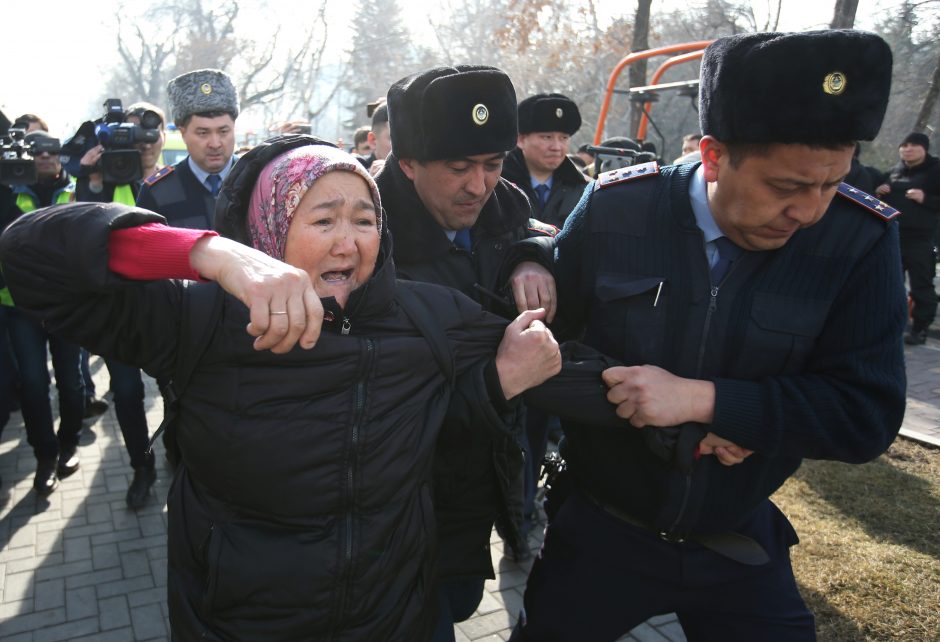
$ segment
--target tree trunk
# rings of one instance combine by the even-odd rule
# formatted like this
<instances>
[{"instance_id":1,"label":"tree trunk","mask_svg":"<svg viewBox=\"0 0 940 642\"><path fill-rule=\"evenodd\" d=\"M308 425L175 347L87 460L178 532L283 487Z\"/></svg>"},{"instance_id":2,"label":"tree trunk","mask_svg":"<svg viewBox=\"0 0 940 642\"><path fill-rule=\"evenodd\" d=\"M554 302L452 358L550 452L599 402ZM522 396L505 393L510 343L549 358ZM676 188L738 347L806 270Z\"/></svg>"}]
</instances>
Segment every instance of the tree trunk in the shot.
<instances>
[{"instance_id":1,"label":"tree trunk","mask_svg":"<svg viewBox=\"0 0 940 642\"><path fill-rule=\"evenodd\" d=\"M836 0L833 18L830 25L831 29L849 29L853 28L858 4L858 0Z\"/></svg>"},{"instance_id":2,"label":"tree trunk","mask_svg":"<svg viewBox=\"0 0 940 642\"><path fill-rule=\"evenodd\" d=\"M631 53L649 49L649 41L648 37L649 31L650 9L652 0L637 0L637 9L634 24ZM629 84L631 88L645 86L647 78L647 60L641 60L629 66ZM642 114L642 103L632 103L629 136L635 137Z\"/></svg>"},{"instance_id":3,"label":"tree trunk","mask_svg":"<svg viewBox=\"0 0 940 642\"><path fill-rule=\"evenodd\" d=\"M924 132L930 120L935 105L940 97L940 56L938 56L937 62L923 102L917 117L914 127L914 131Z\"/></svg>"}]
</instances>

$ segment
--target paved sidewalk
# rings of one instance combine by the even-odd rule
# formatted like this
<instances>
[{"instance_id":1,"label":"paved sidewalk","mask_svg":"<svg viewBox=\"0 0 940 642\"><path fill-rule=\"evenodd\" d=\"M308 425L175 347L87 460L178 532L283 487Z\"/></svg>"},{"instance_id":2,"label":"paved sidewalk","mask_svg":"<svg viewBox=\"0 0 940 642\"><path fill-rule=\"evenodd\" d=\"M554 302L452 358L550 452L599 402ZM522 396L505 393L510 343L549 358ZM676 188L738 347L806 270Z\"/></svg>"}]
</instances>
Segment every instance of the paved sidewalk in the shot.
<instances>
[{"instance_id":1,"label":"paved sidewalk","mask_svg":"<svg viewBox=\"0 0 940 642\"><path fill-rule=\"evenodd\" d=\"M35 462L18 412L13 415L0 440L0 637L5 642L73 640L120 641L169 640L165 599L166 582L165 511L161 501L166 497L170 475L158 445L159 476L152 503L136 513L127 509L123 499L132 474L112 406L102 417L87 423L81 443L81 469L44 501L32 491ZM502 543L494 533L492 549L498 576L486 584L486 593L475 615L455 628L457 642L472 640L495 642L507 639L520 607L529 564L520 566L502 557ZM940 333L925 346L907 347L909 387L908 409L903 432L940 445ZM622 639L634 642L680 642L686 640L674 615L665 615L649 620ZM148 419L153 432L162 417L162 406L154 382L148 379ZM99 393L108 388L108 374L101 361L93 358L92 367ZM541 533L534 533L529 541L535 551L539 547Z\"/></svg>"}]
</instances>

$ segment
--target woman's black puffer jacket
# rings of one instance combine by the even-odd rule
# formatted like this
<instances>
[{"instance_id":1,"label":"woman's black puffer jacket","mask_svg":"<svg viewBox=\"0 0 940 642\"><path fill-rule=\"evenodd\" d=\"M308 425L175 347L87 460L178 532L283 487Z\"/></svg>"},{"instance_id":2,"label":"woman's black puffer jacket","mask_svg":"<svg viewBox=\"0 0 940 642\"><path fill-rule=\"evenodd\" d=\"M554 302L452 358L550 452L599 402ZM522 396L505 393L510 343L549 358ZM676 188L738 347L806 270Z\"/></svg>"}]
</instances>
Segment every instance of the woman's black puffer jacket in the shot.
<instances>
[{"instance_id":1,"label":"woman's black puffer jacket","mask_svg":"<svg viewBox=\"0 0 940 642\"><path fill-rule=\"evenodd\" d=\"M222 296L221 318L181 399L178 439L183 457L169 494L169 606L174 640L422 640L435 610L429 606L434 523L428 483L434 445L444 413L465 415L469 426L504 432L501 400L494 388L492 360L506 323L455 291L427 284L395 282L387 235L373 278L351 295L344 315L333 299L324 299L324 308L334 314L313 350L295 349L284 355L255 351L246 330L247 308L229 295ZM14 223L0 240L3 270L19 307L41 318L47 330L159 377L172 377L178 355L184 286L178 281L130 282L107 270L108 230L163 220L155 214L115 204L77 203L41 210ZM395 292L408 286L433 309L452 347L456 377L447 382L426 340L399 307Z\"/></svg>"}]
</instances>

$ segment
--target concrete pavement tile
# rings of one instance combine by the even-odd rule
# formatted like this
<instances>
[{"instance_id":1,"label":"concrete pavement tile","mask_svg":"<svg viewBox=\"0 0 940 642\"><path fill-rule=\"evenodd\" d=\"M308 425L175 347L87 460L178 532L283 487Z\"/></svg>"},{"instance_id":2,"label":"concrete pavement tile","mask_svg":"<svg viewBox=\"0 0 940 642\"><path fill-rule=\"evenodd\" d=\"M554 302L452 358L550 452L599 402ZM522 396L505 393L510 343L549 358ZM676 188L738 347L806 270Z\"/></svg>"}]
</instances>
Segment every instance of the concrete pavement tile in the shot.
<instances>
[{"instance_id":1,"label":"concrete pavement tile","mask_svg":"<svg viewBox=\"0 0 940 642\"><path fill-rule=\"evenodd\" d=\"M37 541L37 532L34 525L25 524L13 532L8 543L5 548L16 548L28 546L35 546Z\"/></svg>"},{"instance_id":2,"label":"concrete pavement tile","mask_svg":"<svg viewBox=\"0 0 940 642\"><path fill-rule=\"evenodd\" d=\"M148 604L159 604L167 599L167 591L165 587L154 587L156 588L145 589L131 592L126 595L128 604L132 608Z\"/></svg>"},{"instance_id":3,"label":"concrete pavement tile","mask_svg":"<svg viewBox=\"0 0 940 642\"><path fill-rule=\"evenodd\" d=\"M35 554L34 544L15 548L10 547L6 547L0 550L0 563L27 558L33 558Z\"/></svg>"},{"instance_id":4,"label":"concrete pavement tile","mask_svg":"<svg viewBox=\"0 0 940 642\"><path fill-rule=\"evenodd\" d=\"M105 582L116 580L121 578L121 568L109 568L107 569L93 571L89 569L85 572L73 575L66 578L66 589L78 588L95 585Z\"/></svg>"},{"instance_id":5,"label":"concrete pavement tile","mask_svg":"<svg viewBox=\"0 0 940 642\"><path fill-rule=\"evenodd\" d=\"M140 538L140 533L137 527L130 529L117 531L105 532L92 536L91 542L93 546L108 543L117 542L121 542L138 539Z\"/></svg>"},{"instance_id":6,"label":"concrete pavement tile","mask_svg":"<svg viewBox=\"0 0 940 642\"><path fill-rule=\"evenodd\" d=\"M36 536L36 544L35 546L37 555L42 555L53 552L59 552L63 551L62 530L58 531L52 531L41 533Z\"/></svg>"},{"instance_id":7,"label":"concrete pavement tile","mask_svg":"<svg viewBox=\"0 0 940 642\"><path fill-rule=\"evenodd\" d=\"M34 572L39 568L63 564L64 556L62 552L49 554L43 557L34 556L12 561L6 563L6 573Z\"/></svg>"},{"instance_id":8,"label":"concrete pavement tile","mask_svg":"<svg viewBox=\"0 0 940 642\"><path fill-rule=\"evenodd\" d=\"M35 612L26 613L4 621L3 626L3 630L4 636L25 632L32 631L48 626L52 626L64 622L66 618L65 607L58 608Z\"/></svg>"},{"instance_id":9,"label":"concrete pavement tile","mask_svg":"<svg viewBox=\"0 0 940 642\"><path fill-rule=\"evenodd\" d=\"M111 532L111 523L83 524L77 524L70 522L65 526L67 537L88 537L104 533ZM60 523L59 527L61 530L62 526Z\"/></svg>"},{"instance_id":10,"label":"concrete pavement tile","mask_svg":"<svg viewBox=\"0 0 940 642\"><path fill-rule=\"evenodd\" d=\"M512 588L525 585L528 578L528 573L520 570L513 570L497 574L496 580L487 580L487 583L491 582L495 582L496 590L504 590L508 588Z\"/></svg>"},{"instance_id":11,"label":"concrete pavement tile","mask_svg":"<svg viewBox=\"0 0 940 642\"><path fill-rule=\"evenodd\" d=\"M127 551L147 549L153 546L161 546L166 549L166 535L162 534L156 536L132 538L118 542L118 550L122 553Z\"/></svg>"},{"instance_id":12,"label":"concrete pavement tile","mask_svg":"<svg viewBox=\"0 0 940 642\"><path fill-rule=\"evenodd\" d=\"M506 612L501 611L494 613L474 617L464 622L461 622L456 625L467 637L473 640L496 633L497 631L513 626Z\"/></svg>"},{"instance_id":13,"label":"concrete pavement tile","mask_svg":"<svg viewBox=\"0 0 940 642\"><path fill-rule=\"evenodd\" d=\"M4 584L3 599L4 603L17 602L32 599L34 595L34 587L33 574L28 572L23 573L7 574L4 579Z\"/></svg>"},{"instance_id":14,"label":"concrete pavement tile","mask_svg":"<svg viewBox=\"0 0 940 642\"><path fill-rule=\"evenodd\" d=\"M121 594L127 594L131 592L146 589L154 588L153 578L149 574L141 576L97 585L97 593L99 597L108 597Z\"/></svg>"},{"instance_id":15,"label":"concrete pavement tile","mask_svg":"<svg viewBox=\"0 0 940 642\"><path fill-rule=\"evenodd\" d=\"M64 541L64 546L65 562L71 562L86 559L90 559L92 554L89 536L80 536L78 537L67 537ZM66 528L65 534L69 535L69 530Z\"/></svg>"},{"instance_id":16,"label":"concrete pavement tile","mask_svg":"<svg viewBox=\"0 0 940 642\"><path fill-rule=\"evenodd\" d=\"M138 520L142 534L146 537L153 536L165 536L165 526L161 514L157 513L146 515L142 515L138 512Z\"/></svg>"},{"instance_id":17,"label":"concrete pavement tile","mask_svg":"<svg viewBox=\"0 0 940 642\"><path fill-rule=\"evenodd\" d=\"M139 522L136 513L127 508L124 500L122 500L123 509L114 510L116 507L112 505L112 521L115 530L133 529L140 530ZM125 484L125 493L127 487Z\"/></svg>"},{"instance_id":18,"label":"concrete pavement tile","mask_svg":"<svg viewBox=\"0 0 940 642\"><path fill-rule=\"evenodd\" d=\"M686 637L682 628L678 621L676 621L657 627L657 630L672 642L686 642Z\"/></svg>"},{"instance_id":19,"label":"concrete pavement tile","mask_svg":"<svg viewBox=\"0 0 940 642\"><path fill-rule=\"evenodd\" d=\"M129 552L120 553L123 576L129 578L151 573L150 563L145 551L127 551Z\"/></svg>"},{"instance_id":20,"label":"concrete pavement tile","mask_svg":"<svg viewBox=\"0 0 940 642\"><path fill-rule=\"evenodd\" d=\"M455 642L471 642L469 638L465 635L463 633L457 626L454 626L454 632Z\"/></svg>"},{"instance_id":21,"label":"concrete pavement tile","mask_svg":"<svg viewBox=\"0 0 940 642\"><path fill-rule=\"evenodd\" d=\"M37 582L34 587L34 605L33 610L38 611L65 606L66 602L65 585L64 579L60 578L41 582Z\"/></svg>"},{"instance_id":22,"label":"concrete pavement tile","mask_svg":"<svg viewBox=\"0 0 940 642\"><path fill-rule=\"evenodd\" d=\"M484 615L495 611L502 610L503 604L490 593L484 590L480 604L476 607L475 614L478 615Z\"/></svg>"},{"instance_id":23,"label":"concrete pavement tile","mask_svg":"<svg viewBox=\"0 0 940 642\"><path fill-rule=\"evenodd\" d=\"M95 620L95 630L97 630L98 608L95 587L91 586L81 587L82 588L71 589L66 591L66 608L67 616L70 621L84 618L93 617Z\"/></svg>"},{"instance_id":24,"label":"concrete pavement tile","mask_svg":"<svg viewBox=\"0 0 940 642\"><path fill-rule=\"evenodd\" d=\"M677 617L673 612L668 614L659 615L651 617L648 621L648 623L655 627L675 621L676 621Z\"/></svg>"},{"instance_id":25,"label":"concrete pavement tile","mask_svg":"<svg viewBox=\"0 0 940 642\"><path fill-rule=\"evenodd\" d=\"M86 517L89 523L94 524L105 522L110 522L112 518L110 505L102 503L103 504L95 504L86 507Z\"/></svg>"},{"instance_id":26,"label":"concrete pavement tile","mask_svg":"<svg viewBox=\"0 0 940 642\"><path fill-rule=\"evenodd\" d=\"M148 556L151 560L167 559L167 549L165 535L161 544L149 547L146 549Z\"/></svg>"},{"instance_id":27,"label":"concrete pavement tile","mask_svg":"<svg viewBox=\"0 0 940 642\"><path fill-rule=\"evenodd\" d=\"M97 570L119 566L121 562L116 543L108 543L92 547L92 557L94 569Z\"/></svg>"},{"instance_id":28,"label":"concrete pavement tile","mask_svg":"<svg viewBox=\"0 0 940 642\"><path fill-rule=\"evenodd\" d=\"M151 574L157 587L165 587L167 584L167 561L164 557L164 559L150 561Z\"/></svg>"},{"instance_id":29,"label":"concrete pavement tile","mask_svg":"<svg viewBox=\"0 0 940 642\"><path fill-rule=\"evenodd\" d=\"M125 628L101 632L86 636L70 640L70 642L127 642L134 639L134 634L133 629L127 627Z\"/></svg>"},{"instance_id":30,"label":"concrete pavement tile","mask_svg":"<svg viewBox=\"0 0 940 642\"><path fill-rule=\"evenodd\" d=\"M45 628L38 630L33 633L33 642L56 642L68 640L72 640L75 636L82 636L97 633L99 629L97 616L76 620L70 619L68 622L54 626Z\"/></svg>"},{"instance_id":31,"label":"concrete pavement tile","mask_svg":"<svg viewBox=\"0 0 940 642\"><path fill-rule=\"evenodd\" d=\"M32 632L25 632L17 635L9 636L4 635L3 640L6 642L32 642Z\"/></svg>"},{"instance_id":32,"label":"concrete pavement tile","mask_svg":"<svg viewBox=\"0 0 940 642\"><path fill-rule=\"evenodd\" d=\"M644 623L631 630L629 634L634 638L640 642L668 642L668 638L659 633L659 631L647 623Z\"/></svg>"},{"instance_id":33,"label":"concrete pavement tile","mask_svg":"<svg viewBox=\"0 0 940 642\"><path fill-rule=\"evenodd\" d=\"M166 636L168 632L168 627L159 605L145 605L131 609L131 618L136 640L146 640L160 636Z\"/></svg>"},{"instance_id":34,"label":"concrete pavement tile","mask_svg":"<svg viewBox=\"0 0 940 642\"><path fill-rule=\"evenodd\" d=\"M129 610L126 596L122 595L115 595L117 596L99 599L98 605L99 609L99 625L101 630L104 631L121 627L128 627L131 623Z\"/></svg>"},{"instance_id":35,"label":"concrete pavement tile","mask_svg":"<svg viewBox=\"0 0 940 642\"><path fill-rule=\"evenodd\" d=\"M29 599L0 603L0 622L8 620L22 614L33 612L33 599Z\"/></svg>"}]
</instances>

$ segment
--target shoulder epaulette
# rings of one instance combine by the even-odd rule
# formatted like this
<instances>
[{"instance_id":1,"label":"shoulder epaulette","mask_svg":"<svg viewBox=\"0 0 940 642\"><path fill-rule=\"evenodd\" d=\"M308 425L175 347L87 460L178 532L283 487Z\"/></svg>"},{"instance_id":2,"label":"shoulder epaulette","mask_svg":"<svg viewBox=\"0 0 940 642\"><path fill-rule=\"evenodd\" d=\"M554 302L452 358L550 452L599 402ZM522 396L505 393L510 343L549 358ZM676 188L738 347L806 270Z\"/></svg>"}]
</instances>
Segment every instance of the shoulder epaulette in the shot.
<instances>
[{"instance_id":1,"label":"shoulder epaulette","mask_svg":"<svg viewBox=\"0 0 940 642\"><path fill-rule=\"evenodd\" d=\"M594 191L625 182L645 177L659 175L659 165L654 161L649 162L613 170L600 174L595 181Z\"/></svg>"},{"instance_id":2,"label":"shoulder epaulette","mask_svg":"<svg viewBox=\"0 0 940 642\"><path fill-rule=\"evenodd\" d=\"M144 183L150 186L152 186L170 174L174 171L174 166L170 165L167 165L157 171L144 179Z\"/></svg>"},{"instance_id":3,"label":"shoulder epaulette","mask_svg":"<svg viewBox=\"0 0 940 642\"><path fill-rule=\"evenodd\" d=\"M555 237L560 231L555 225L548 224L533 218L528 218L528 231L550 237Z\"/></svg>"},{"instance_id":4,"label":"shoulder epaulette","mask_svg":"<svg viewBox=\"0 0 940 642\"><path fill-rule=\"evenodd\" d=\"M837 192L843 197L861 206L884 221L891 221L902 213L879 199L843 182L839 186Z\"/></svg>"}]
</instances>

